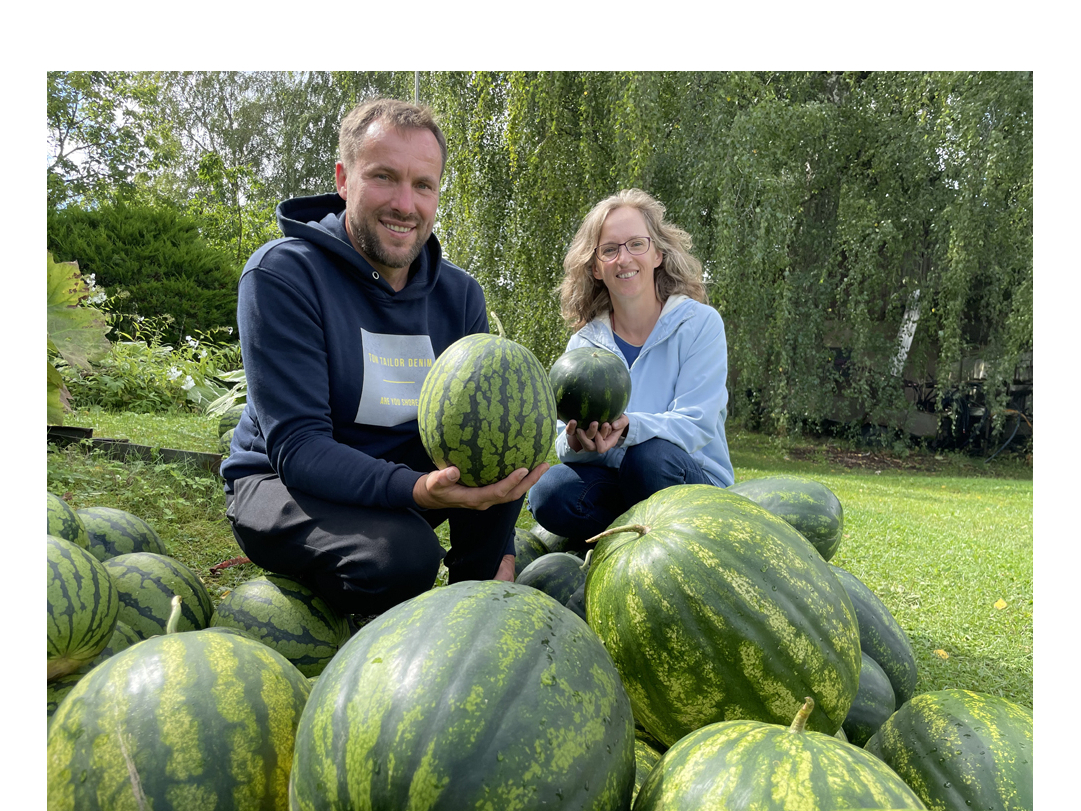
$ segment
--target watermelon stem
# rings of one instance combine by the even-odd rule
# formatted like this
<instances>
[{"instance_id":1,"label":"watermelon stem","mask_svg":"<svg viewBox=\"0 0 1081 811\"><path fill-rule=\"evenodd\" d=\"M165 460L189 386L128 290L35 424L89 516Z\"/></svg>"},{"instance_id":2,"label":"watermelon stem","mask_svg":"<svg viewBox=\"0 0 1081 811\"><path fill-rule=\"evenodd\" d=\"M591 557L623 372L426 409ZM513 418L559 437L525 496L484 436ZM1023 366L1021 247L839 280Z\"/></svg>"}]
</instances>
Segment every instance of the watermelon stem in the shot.
<instances>
[{"instance_id":1,"label":"watermelon stem","mask_svg":"<svg viewBox=\"0 0 1081 811\"><path fill-rule=\"evenodd\" d=\"M490 314L497 328L497 333L500 338L505 338L505 334L503 326L495 310L491 310Z\"/></svg>"},{"instance_id":2,"label":"watermelon stem","mask_svg":"<svg viewBox=\"0 0 1081 811\"><path fill-rule=\"evenodd\" d=\"M637 532L640 537L646 534L650 531L649 527L639 524L632 524L609 529L585 541L587 544L596 542L604 538L609 536L626 532Z\"/></svg>"},{"instance_id":3,"label":"watermelon stem","mask_svg":"<svg viewBox=\"0 0 1081 811\"><path fill-rule=\"evenodd\" d=\"M788 731L796 734L803 733L809 717L813 710L815 702L813 698L808 696L805 699L803 704L794 719Z\"/></svg>"},{"instance_id":4,"label":"watermelon stem","mask_svg":"<svg viewBox=\"0 0 1081 811\"><path fill-rule=\"evenodd\" d=\"M177 632L181 613L181 604L182 600L180 595L174 595L171 601L171 612L166 627L166 634L173 634Z\"/></svg>"}]
</instances>

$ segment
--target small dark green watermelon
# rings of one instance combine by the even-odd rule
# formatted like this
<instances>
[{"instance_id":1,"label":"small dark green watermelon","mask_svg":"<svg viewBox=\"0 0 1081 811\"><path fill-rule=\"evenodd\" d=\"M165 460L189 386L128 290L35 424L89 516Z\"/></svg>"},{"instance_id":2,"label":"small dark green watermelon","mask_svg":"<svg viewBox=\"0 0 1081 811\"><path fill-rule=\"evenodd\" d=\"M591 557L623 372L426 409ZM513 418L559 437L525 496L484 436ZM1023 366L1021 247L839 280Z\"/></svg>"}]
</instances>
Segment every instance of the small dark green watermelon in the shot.
<instances>
[{"instance_id":1,"label":"small dark green watermelon","mask_svg":"<svg viewBox=\"0 0 1081 811\"><path fill-rule=\"evenodd\" d=\"M593 422L610 423L622 415L629 402L631 391L631 376L623 358L609 351L596 347L581 347L565 353L552 365L549 376L556 402L558 418L566 422L576 420L581 428L587 428Z\"/></svg>"},{"instance_id":2,"label":"small dark green watermelon","mask_svg":"<svg viewBox=\"0 0 1081 811\"><path fill-rule=\"evenodd\" d=\"M804 729L813 701L808 698L790 726L745 720L719 722L702 727L679 740L663 755L643 784L634 805L635 811L661 811L665 809L724 809L728 811L793 811L797 809L821 809L887 807L903 809L924 809L924 805L910 787L882 761L863 750L825 734Z\"/></svg>"},{"instance_id":3,"label":"small dark green watermelon","mask_svg":"<svg viewBox=\"0 0 1081 811\"><path fill-rule=\"evenodd\" d=\"M77 514L85 527L89 537L91 553L100 560L137 552L149 552L166 556L167 551L164 543L156 531L142 518L124 510L108 507L96 506L78 510Z\"/></svg>"},{"instance_id":4,"label":"small dark green watermelon","mask_svg":"<svg viewBox=\"0 0 1081 811\"><path fill-rule=\"evenodd\" d=\"M865 653L862 653L862 663L856 696L842 725L848 741L854 745L863 747L869 739L896 710L896 698L889 679L877 662Z\"/></svg>"},{"instance_id":5,"label":"small dark green watermelon","mask_svg":"<svg viewBox=\"0 0 1081 811\"><path fill-rule=\"evenodd\" d=\"M318 676L350 636L348 618L332 607L305 585L291 578L279 575L270 575L244 582L225 595L218 605L211 622L212 627L228 627L235 628L276 650L308 677Z\"/></svg>"},{"instance_id":6,"label":"small dark green watermelon","mask_svg":"<svg viewBox=\"0 0 1081 811\"><path fill-rule=\"evenodd\" d=\"M52 492L48 492L48 523L47 534L61 538L73 543L81 548L89 550L90 546L90 541L86 530L76 511L61 498Z\"/></svg>"},{"instance_id":7,"label":"small dark green watermelon","mask_svg":"<svg viewBox=\"0 0 1081 811\"><path fill-rule=\"evenodd\" d=\"M561 552L553 552L539 557L527 566L516 579L516 583L533 587L547 594L565 606L578 589L583 589L589 564L573 554Z\"/></svg>"},{"instance_id":8,"label":"small dark green watermelon","mask_svg":"<svg viewBox=\"0 0 1081 811\"><path fill-rule=\"evenodd\" d=\"M237 426L245 408L245 404L241 403L231 407L223 413L219 421L218 428L218 437L223 437Z\"/></svg>"},{"instance_id":9,"label":"small dark green watermelon","mask_svg":"<svg viewBox=\"0 0 1081 811\"><path fill-rule=\"evenodd\" d=\"M418 399L418 426L422 445L437 468L458 467L461 483L467 486L482 486L500 481L521 467L532 470L545 461L553 447L556 434L556 408L548 376L540 362L526 347L496 335L473 334L456 341L437 358L426 375Z\"/></svg>"},{"instance_id":10,"label":"small dark green watermelon","mask_svg":"<svg viewBox=\"0 0 1081 811\"><path fill-rule=\"evenodd\" d=\"M230 429L219 437L219 453L227 457L230 453L231 443L235 429Z\"/></svg>"},{"instance_id":11,"label":"small dark green watermelon","mask_svg":"<svg viewBox=\"0 0 1081 811\"><path fill-rule=\"evenodd\" d=\"M568 552L584 559L588 547L583 539L579 541L573 541L567 537L554 534L537 523L530 530L544 545L548 552Z\"/></svg>"},{"instance_id":12,"label":"small dark green watermelon","mask_svg":"<svg viewBox=\"0 0 1081 811\"><path fill-rule=\"evenodd\" d=\"M179 595L182 600L178 631L205 630L210 624L214 609L208 591L196 573L179 561L167 556L148 552L137 552L106 559L103 564L116 586L120 600L119 620L125 623L142 639L165 633L172 607L172 596Z\"/></svg>"},{"instance_id":13,"label":"small dark green watermelon","mask_svg":"<svg viewBox=\"0 0 1081 811\"><path fill-rule=\"evenodd\" d=\"M886 721L867 743L864 749L882 760L899 774L929 808L944 811L973 811L978 808L999 811L1033 811L1033 715L1031 710L998 696L956 689L948 689L914 696Z\"/></svg>"},{"instance_id":14,"label":"small dark green watermelon","mask_svg":"<svg viewBox=\"0 0 1081 811\"><path fill-rule=\"evenodd\" d=\"M881 599L853 574L830 563L830 568L849 596L859 626L861 651L871 657L882 669L889 679L899 706L911 698L914 693L917 681L917 664L914 650L908 636Z\"/></svg>"},{"instance_id":15,"label":"small dark green watermelon","mask_svg":"<svg viewBox=\"0 0 1081 811\"><path fill-rule=\"evenodd\" d=\"M515 528L515 578L519 576L524 568L539 557L546 554L550 551L533 532L520 528Z\"/></svg>"},{"instance_id":16,"label":"small dark green watermelon","mask_svg":"<svg viewBox=\"0 0 1081 811\"><path fill-rule=\"evenodd\" d=\"M827 561L833 557L841 543L843 532L843 509L837 496L825 485L817 481L801 477L786 476L754 479L728 487L729 491L745 496L777 516L784 519L805 536Z\"/></svg>"}]
</instances>

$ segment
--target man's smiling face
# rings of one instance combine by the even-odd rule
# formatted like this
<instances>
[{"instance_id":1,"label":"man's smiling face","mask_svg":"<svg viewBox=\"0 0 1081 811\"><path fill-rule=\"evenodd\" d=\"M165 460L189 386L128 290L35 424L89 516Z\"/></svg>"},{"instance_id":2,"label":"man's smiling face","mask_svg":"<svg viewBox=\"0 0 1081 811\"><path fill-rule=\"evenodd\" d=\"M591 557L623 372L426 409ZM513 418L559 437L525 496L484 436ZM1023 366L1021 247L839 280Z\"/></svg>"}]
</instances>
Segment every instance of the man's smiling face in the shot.
<instances>
[{"instance_id":1,"label":"man's smiling face","mask_svg":"<svg viewBox=\"0 0 1081 811\"><path fill-rule=\"evenodd\" d=\"M433 133L426 129L398 130L376 120L369 127L349 169L339 162L336 167L337 192L346 202L346 227L353 245L396 289L401 289L407 278L409 267L419 254L432 232L438 200L442 161L441 150Z\"/></svg>"}]
</instances>

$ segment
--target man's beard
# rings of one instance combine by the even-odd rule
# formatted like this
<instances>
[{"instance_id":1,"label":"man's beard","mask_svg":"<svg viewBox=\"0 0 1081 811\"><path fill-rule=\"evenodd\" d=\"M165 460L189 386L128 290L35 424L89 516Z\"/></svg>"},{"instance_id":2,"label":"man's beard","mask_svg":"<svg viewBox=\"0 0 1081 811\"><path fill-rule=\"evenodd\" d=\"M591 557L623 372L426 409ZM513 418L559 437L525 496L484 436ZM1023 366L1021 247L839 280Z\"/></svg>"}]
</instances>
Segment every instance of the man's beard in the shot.
<instances>
[{"instance_id":1,"label":"man's beard","mask_svg":"<svg viewBox=\"0 0 1081 811\"><path fill-rule=\"evenodd\" d=\"M349 222L351 227L351 235L362 253L371 260L386 267L393 268L409 267L422 251L430 234L421 234L418 229L415 243L406 254L392 254L384 249L377 230L380 226L376 220L374 227L370 222L376 218L363 220L358 217L351 217Z\"/></svg>"}]
</instances>

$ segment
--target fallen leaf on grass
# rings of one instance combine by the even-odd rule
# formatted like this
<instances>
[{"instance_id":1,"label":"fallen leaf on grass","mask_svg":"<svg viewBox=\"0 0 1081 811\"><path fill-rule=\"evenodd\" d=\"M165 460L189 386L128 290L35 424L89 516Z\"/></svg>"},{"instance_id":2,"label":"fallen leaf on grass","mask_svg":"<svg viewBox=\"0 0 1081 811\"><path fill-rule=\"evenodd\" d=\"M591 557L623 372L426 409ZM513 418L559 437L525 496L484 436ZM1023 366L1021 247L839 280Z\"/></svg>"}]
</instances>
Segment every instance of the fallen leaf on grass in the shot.
<instances>
[{"instance_id":1,"label":"fallen leaf on grass","mask_svg":"<svg viewBox=\"0 0 1081 811\"><path fill-rule=\"evenodd\" d=\"M998 610L1002 610L1007 607L1007 603L1001 598L994 603L994 607Z\"/></svg>"},{"instance_id":2,"label":"fallen leaf on grass","mask_svg":"<svg viewBox=\"0 0 1081 811\"><path fill-rule=\"evenodd\" d=\"M949 654L945 651L941 649L938 649L933 652L941 659L945 660L949 658Z\"/></svg>"}]
</instances>

